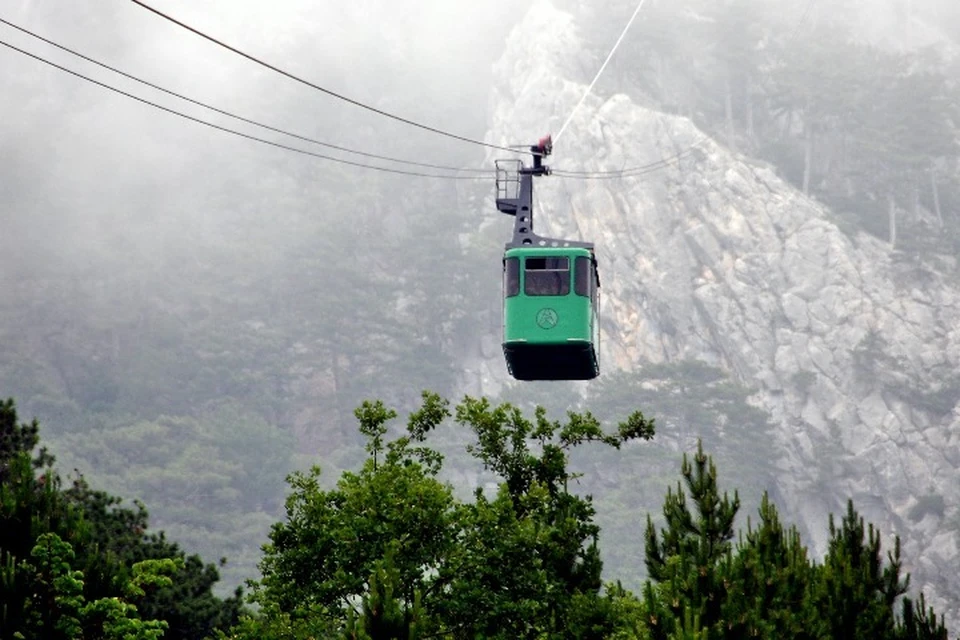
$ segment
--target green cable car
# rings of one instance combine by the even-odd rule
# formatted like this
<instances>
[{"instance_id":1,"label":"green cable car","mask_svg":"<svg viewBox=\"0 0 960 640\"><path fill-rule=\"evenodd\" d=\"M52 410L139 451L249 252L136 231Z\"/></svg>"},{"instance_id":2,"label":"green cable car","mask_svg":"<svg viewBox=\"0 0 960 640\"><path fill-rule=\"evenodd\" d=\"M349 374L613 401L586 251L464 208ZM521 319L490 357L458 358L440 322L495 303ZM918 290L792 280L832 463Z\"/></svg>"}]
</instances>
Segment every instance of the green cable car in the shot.
<instances>
[{"instance_id":1,"label":"green cable car","mask_svg":"<svg viewBox=\"0 0 960 640\"><path fill-rule=\"evenodd\" d=\"M503 161L497 161L497 206L500 211L515 216L514 238L506 246L503 261L503 301L504 322L503 349L509 373L518 380L587 380L599 376L599 280L593 244L545 238L533 234L532 177L550 173L541 160L553 150L548 136L531 148L534 159L533 167L526 167L519 161L510 161L511 168Z\"/></svg>"}]
</instances>

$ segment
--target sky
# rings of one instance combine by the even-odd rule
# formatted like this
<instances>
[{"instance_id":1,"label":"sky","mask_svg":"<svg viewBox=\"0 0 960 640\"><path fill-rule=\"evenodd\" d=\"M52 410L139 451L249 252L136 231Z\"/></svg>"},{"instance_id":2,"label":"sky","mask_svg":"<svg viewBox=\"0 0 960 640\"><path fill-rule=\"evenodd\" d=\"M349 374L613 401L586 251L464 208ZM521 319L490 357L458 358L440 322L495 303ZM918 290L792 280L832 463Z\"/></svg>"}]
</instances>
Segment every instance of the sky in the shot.
<instances>
[{"instance_id":1,"label":"sky","mask_svg":"<svg viewBox=\"0 0 960 640\"><path fill-rule=\"evenodd\" d=\"M384 109L420 105L415 111L450 110L440 117L475 131L484 131L483 109L461 109L464 97L470 106L484 102L491 65L502 50L505 36L528 2L449 3L437 0L330 2L289 1L285 3L157 1L155 7L229 43L332 90ZM54 13L47 6L25 2L16 20L22 26L170 88L219 104L257 107L254 116L281 120L299 109L315 118L338 116L340 111L356 109L304 88L197 37L130 2L108 3L72 3ZM38 66L8 51L0 61L6 77L36 75ZM13 43L28 43L33 51L46 54L51 49L5 27L2 32ZM67 92L71 85L61 76L46 88ZM370 125L394 134L380 118L373 117ZM88 101L102 103L105 96L83 95ZM90 87L83 94L103 93ZM66 55L56 58L76 63Z\"/></svg>"}]
</instances>

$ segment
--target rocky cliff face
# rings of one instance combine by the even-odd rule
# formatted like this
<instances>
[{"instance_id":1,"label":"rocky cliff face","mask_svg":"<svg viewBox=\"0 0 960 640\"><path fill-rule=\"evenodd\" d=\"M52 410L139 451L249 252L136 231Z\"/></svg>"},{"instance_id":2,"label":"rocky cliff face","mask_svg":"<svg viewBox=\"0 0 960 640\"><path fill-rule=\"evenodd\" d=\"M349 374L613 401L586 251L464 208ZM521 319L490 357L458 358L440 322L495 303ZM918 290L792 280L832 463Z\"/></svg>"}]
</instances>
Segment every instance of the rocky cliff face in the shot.
<instances>
[{"instance_id":1,"label":"rocky cliff face","mask_svg":"<svg viewBox=\"0 0 960 640\"><path fill-rule=\"evenodd\" d=\"M816 553L825 551L827 513L842 513L847 498L890 539L894 533L902 537L905 569L912 573L912 589L926 591L931 603L951 621L960 621L960 577L953 571L958 555L955 515L960 491L954 479L960 459L960 285L944 273L957 269L952 259L900 256L875 237L841 231L829 210L795 190L768 167L732 152L708 138L687 119L653 111L631 96L589 97L564 135L555 143L554 168L605 172L669 159L667 167L636 177L612 180L541 179L536 183L539 233L596 241L603 282L603 360L605 369L642 370L645 363L694 358L721 367L733 377L757 389L756 400L778 423L780 508L799 526ZM573 18L544 0L536 4L512 35L495 74L490 141L502 143L531 140L560 126L582 94L599 61L584 61ZM502 381L500 354L494 354L481 378L487 392Z\"/></svg>"}]
</instances>

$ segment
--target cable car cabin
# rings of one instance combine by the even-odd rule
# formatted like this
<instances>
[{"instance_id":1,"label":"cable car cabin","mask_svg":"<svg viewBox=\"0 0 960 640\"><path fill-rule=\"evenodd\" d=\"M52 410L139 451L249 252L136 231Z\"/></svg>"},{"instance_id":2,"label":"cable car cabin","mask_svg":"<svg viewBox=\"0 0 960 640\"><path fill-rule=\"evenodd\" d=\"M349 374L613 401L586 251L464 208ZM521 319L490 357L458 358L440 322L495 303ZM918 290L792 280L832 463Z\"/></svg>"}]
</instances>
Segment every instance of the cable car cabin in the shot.
<instances>
[{"instance_id":1,"label":"cable car cabin","mask_svg":"<svg viewBox=\"0 0 960 640\"><path fill-rule=\"evenodd\" d=\"M598 322L599 280L592 248L575 247L524 246L507 249L503 261L504 327L503 348L509 373L518 380L587 380L599 376L599 329Z\"/></svg>"},{"instance_id":2,"label":"cable car cabin","mask_svg":"<svg viewBox=\"0 0 960 640\"><path fill-rule=\"evenodd\" d=\"M551 169L542 162L552 151L552 139L548 135L530 148L533 158L532 166L525 166L519 159L498 160L496 164L497 208L501 212L514 217L513 240L506 244L503 262L504 327L503 348L509 373L518 380L588 380L599 376L599 279L593 245L586 242L541 237L534 232L533 177L549 175Z\"/></svg>"}]
</instances>

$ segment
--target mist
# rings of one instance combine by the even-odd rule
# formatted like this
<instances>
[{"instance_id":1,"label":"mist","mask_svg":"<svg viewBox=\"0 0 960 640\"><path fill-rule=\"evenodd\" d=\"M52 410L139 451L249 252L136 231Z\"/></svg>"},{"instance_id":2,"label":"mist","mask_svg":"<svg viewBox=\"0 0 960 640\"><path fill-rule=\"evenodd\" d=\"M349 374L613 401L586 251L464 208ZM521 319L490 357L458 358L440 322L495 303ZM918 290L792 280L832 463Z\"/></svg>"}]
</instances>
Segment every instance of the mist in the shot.
<instances>
[{"instance_id":1,"label":"mist","mask_svg":"<svg viewBox=\"0 0 960 640\"><path fill-rule=\"evenodd\" d=\"M1 103L9 125L0 131L6 178L0 220L6 229L1 272L62 260L84 264L118 252L126 258L149 260L161 251L167 233L179 234L185 223L215 232L229 213L208 203L229 190L231 200L255 201L266 174L278 171L277 180L308 174L313 182L340 169L313 158L299 157L198 125L90 84L5 48L0 54ZM223 1L217 2L165 2L156 8L292 73L374 107L470 137L482 137L486 129L486 97L491 65L502 49L504 38L527 3L456 4L441 2L288 2L273 6ZM459 166L477 165L483 158L472 146L450 141L364 111L275 74L182 29L131 3L101 5L75 4L53 8L25 1L9 19L26 29L158 85L257 121L343 146ZM279 137L182 102L98 68L1 24L5 41L121 89L206 120L273 140ZM282 225L282 207L271 207L268 216ZM287 182L292 190L301 188L296 177Z\"/></svg>"}]
</instances>

